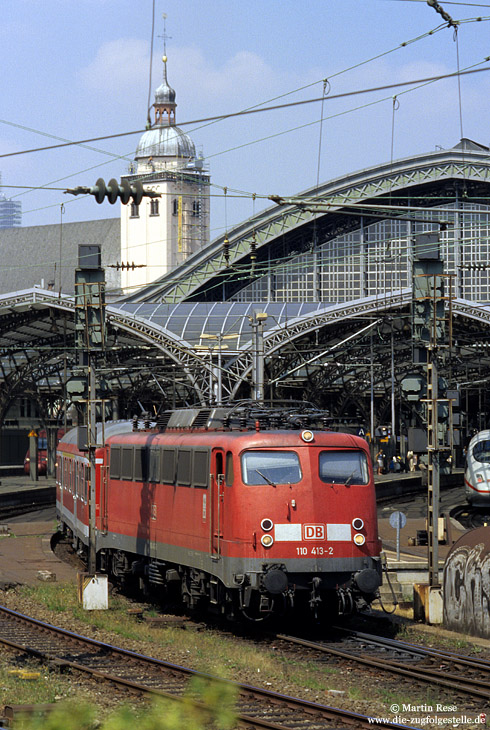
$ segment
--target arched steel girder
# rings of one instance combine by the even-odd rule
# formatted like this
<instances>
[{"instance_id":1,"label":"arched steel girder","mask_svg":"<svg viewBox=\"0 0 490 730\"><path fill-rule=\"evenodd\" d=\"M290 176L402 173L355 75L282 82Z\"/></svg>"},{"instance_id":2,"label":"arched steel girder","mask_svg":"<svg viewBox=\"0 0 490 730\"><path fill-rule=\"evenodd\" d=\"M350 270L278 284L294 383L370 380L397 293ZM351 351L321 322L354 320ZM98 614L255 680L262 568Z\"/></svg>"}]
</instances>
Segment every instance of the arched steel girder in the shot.
<instances>
[{"instance_id":1,"label":"arched steel girder","mask_svg":"<svg viewBox=\"0 0 490 730\"><path fill-rule=\"evenodd\" d=\"M23 355L22 363L15 365L9 374L4 377L0 387L0 424L3 422L10 404L15 398L29 398L37 402L41 411L45 411L48 403L52 403L63 395L59 385L63 382L62 365L58 362L51 362L51 355L47 352L42 353L25 351Z\"/></svg>"},{"instance_id":2,"label":"arched steel girder","mask_svg":"<svg viewBox=\"0 0 490 730\"><path fill-rule=\"evenodd\" d=\"M206 404L210 398L209 375L209 364L193 350L189 343L177 340L171 333L160 327L156 327L147 321L107 307L106 312L106 323L115 328L137 337L141 341L159 350L180 367L186 374L201 404ZM203 371L208 376L203 378Z\"/></svg>"},{"instance_id":3,"label":"arched steel girder","mask_svg":"<svg viewBox=\"0 0 490 730\"><path fill-rule=\"evenodd\" d=\"M345 347L346 338L353 339L364 337L370 322L362 322L361 318L370 318L372 323L392 312L394 317L398 311L409 308L412 301L412 290L407 288L399 291L344 304L332 306L288 321L286 325L277 325L263 334L265 362L283 351L288 343L293 343L303 337L335 325L341 325L345 334L336 331L330 341L326 344L325 355L334 351L338 344L343 342ZM254 352L252 342L240 350L239 354L225 360L223 376L228 378L228 385L232 398L235 397L242 383L246 382L252 372ZM490 306L476 304L456 297L451 303L453 318L466 318L490 328ZM296 355L297 362L307 366L309 359ZM294 356L287 365L293 365Z\"/></svg>"},{"instance_id":4,"label":"arched steel girder","mask_svg":"<svg viewBox=\"0 0 490 730\"><path fill-rule=\"evenodd\" d=\"M395 293L383 294L378 297L372 297L339 305L334 305L288 321L286 325L278 325L264 333L264 353L266 360L282 350L285 345L302 337L338 323L345 323L351 320L397 309L411 302L412 295L411 288ZM230 387L233 398L242 383L250 376L253 365L253 346L251 342L248 347L242 349L238 355L225 364L231 381L235 380L235 385ZM365 323L358 326L358 336L364 332L369 323ZM328 346L329 351L336 346L336 342L332 341Z\"/></svg>"},{"instance_id":5,"label":"arched steel girder","mask_svg":"<svg viewBox=\"0 0 490 730\"><path fill-rule=\"evenodd\" d=\"M271 207L217 238L167 275L125 299L132 302L154 301L174 303L191 299L223 299L215 294L209 296L210 290L216 290L218 281L224 285L237 277L233 269L248 261L252 246L257 253L283 236L297 232L316 221L342 214L341 227L351 229L356 222L346 220L345 211L362 216L371 223L377 214L362 207L367 201L383 203L383 197L405 189L408 195L417 188L428 188L442 182L457 181L462 184L488 185L490 181L490 167L488 151L465 146L436 151L380 165L338 178L298 194L298 200L305 199L322 203L322 213L292 204ZM335 223L328 236L332 239L336 234ZM226 235L229 244L225 255L224 240ZM298 252L290 251L291 256Z\"/></svg>"},{"instance_id":6,"label":"arched steel girder","mask_svg":"<svg viewBox=\"0 0 490 730\"><path fill-rule=\"evenodd\" d=\"M45 364L61 355L54 348L58 345L66 357L66 339L71 342L69 363L73 364L74 354L73 345L75 302L73 298L38 289L32 289L0 296L0 369L3 376L3 392L5 397L14 392L14 387L8 387L9 380L18 381L28 370L35 379L43 379ZM208 400L210 385L209 370L210 364L188 344L161 327L122 311L108 304L106 310L106 328L111 337L122 339L130 346L139 349L142 345L170 360L185 374L199 402L204 405ZM62 314L66 325L62 333L56 322L56 314ZM106 352L107 360L111 360L110 346ZM37 365L41 369L36 373Z\"/></svg>"},{"instance_id":7,"label":"arched steel girder","mask_svg":"<svg viewBox=\"0 0 490 730\"><path fill-rule=\"evenodd\" d=\"M18 392L21 381L42 382L56 395L56 383L60 386L62 361L68 357L68 365L72 365L71 354L66 355L62 346L67 336L73 337L73 299L37 289L0 298L0 356L0 366L4 377L3 394L0 389L0 407L4 406L10 395ZM268 321L269 328L264 335L265 362L286 351L286 360L274 362L273 379L299 365L308 367L308 357L295 350L296 344L321 332L323 339L315 343L314 354L332 352L338 343L346 351L345 340L349 337L349 347L355 352L356 342L366 338L366 326L375 320L397 315L404 307L407 312L412 299L411 288L341 305L326 306L270 328L271 316ZM160 353L167 361L175 363L177 371L185 375L189 387L195 391L201 404L207 403L212 386L210 373L213 364L192 349L187 342L180 340L162 327L108 305L107 319L112 339L117 333L126 343L123 349L108 350L107 369L118 363L125 367L125 355L131 354L131 361L128 365L129 375L124 375L126 386L121 382L122 391L131 389L131 370L133 359L135 376L141 384L142 362L151 381L151 360ZM237 354L222 352L223 378L226 392L234 397L251 372L254 344L248 340ZM451 305L454 317L463 317L474 323L476 333L482 324L487 330L490 324L490 307L454 298ZM325 369L323 382L332 387L360 372L354 363L351 370ZM479 374L474 356L471 364L467 365L469 374ZM402 356L396 372L407 367L407 357ZM47 320L35 322L36 313L47 313ZM56 311L63 316L63 333L55 315ZM36 336L44 347L35 350ZM8 322L8 332L2 331L2 321ZM355 388L349 380L349 388L355 397ZM310 370L312 376L318 377L314 366ZM52 348L53 343L58 343L60 350ZM113 374L114 382L120 376ZM140 367L136 367L139 356Z\"/></svg>"}]
</instances>

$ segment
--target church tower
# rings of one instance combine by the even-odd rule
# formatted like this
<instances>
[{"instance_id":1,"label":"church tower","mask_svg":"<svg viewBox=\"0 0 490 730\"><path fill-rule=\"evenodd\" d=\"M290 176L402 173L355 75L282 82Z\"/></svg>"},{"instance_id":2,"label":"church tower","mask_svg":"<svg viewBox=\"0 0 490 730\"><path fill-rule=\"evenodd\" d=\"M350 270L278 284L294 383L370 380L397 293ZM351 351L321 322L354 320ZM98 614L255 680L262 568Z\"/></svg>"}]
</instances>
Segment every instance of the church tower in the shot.
<instances>
[{"instance_id":1,"label":"church tower","mask_svg":"<svg viewBox=\"0 0 490 730\"><path fill-rule=\"evenodd\" d=\"M151 125L141 137L135 153L135 162L130 173L124 177L130 182L140 180L145 188L161 193L159 198L143 198L140 205L121 205L121 260L143 267L121 272L121 285L124 292L129 293L152 282L171 271L193 253L209 242L209 174L205 171L203 158L196 156L195 146L189 136L176 126L176 95L167 78L166 35L164 31L163 81L156 91Z\"/></svg>"}]
</instances>

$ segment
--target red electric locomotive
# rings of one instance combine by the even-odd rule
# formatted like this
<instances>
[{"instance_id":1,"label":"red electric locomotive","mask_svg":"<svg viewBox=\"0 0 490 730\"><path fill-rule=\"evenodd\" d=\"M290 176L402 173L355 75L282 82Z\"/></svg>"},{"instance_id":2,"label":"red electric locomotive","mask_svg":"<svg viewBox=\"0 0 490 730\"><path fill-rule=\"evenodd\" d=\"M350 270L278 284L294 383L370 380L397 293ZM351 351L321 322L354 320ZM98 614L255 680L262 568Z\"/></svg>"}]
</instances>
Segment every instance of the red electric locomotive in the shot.
<instances>
[{"instance_id":1,"label":"red electric locomotive","mask_svg":"<svg viewBox=\"0 0 490 730\"><path fill-rule=\"evenodd\" d=\"M190 608L206 605L228 615L242 614L255 620L292 607L309 607L315 615L352 612L372 602L381 583L380 543L377 532L376 507L372 466L366 442L357 436L311 428L297 429L266 427L262 420L247 428L244 418L234 423L224 409L202 411L189 409L171 413L164 428L136 430L134 422L107 423L98 438L103 445L96 449L96 548L98 568L125 582L138 579L142 588L159 590L162 596L179 594ZM71 430L58 445L57 510L62 529L72 537L76 546L84 551L88 543L89 457L77 448L78 429Z\"/></svg>"}]
</instances>

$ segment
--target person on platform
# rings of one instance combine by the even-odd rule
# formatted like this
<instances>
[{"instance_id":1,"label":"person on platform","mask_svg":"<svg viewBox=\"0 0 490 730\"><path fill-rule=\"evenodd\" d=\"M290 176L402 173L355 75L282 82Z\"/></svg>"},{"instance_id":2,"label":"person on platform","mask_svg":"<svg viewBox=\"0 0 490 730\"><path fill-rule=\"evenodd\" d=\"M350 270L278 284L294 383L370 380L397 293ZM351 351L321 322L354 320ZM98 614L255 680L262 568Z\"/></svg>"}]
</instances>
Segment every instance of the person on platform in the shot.
<instances>
[{"instance_id":1,"label":"person on platform","mask_svg":"<svg viewBox=\"0 0 490 730\"><path fill-rule=\"evenodd\" d=\"M407 454L408 466L410 472L416 471L415 470L415 462L414 455L413 451L409 450Z\"/></svg>"}]
</instances>

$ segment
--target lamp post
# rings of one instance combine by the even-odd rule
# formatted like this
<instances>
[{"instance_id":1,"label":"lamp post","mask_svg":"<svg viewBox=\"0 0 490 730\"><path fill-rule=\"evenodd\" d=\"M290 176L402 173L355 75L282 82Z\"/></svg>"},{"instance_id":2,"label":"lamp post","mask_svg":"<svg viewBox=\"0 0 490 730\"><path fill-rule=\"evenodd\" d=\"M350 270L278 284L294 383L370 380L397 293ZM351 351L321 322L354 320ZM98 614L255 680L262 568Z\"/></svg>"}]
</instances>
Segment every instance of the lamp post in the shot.
<instances>
[{"instance_id":1,"label":"lamp post","mask_svg":"<svg viewBox=\"0 0 490 730\"><path fill-rule=\"evenodd\" d=\"M253 352L252 387L252 399L255 401L264 401L264 351L263 328L264 324L268 317L267 313L256 311L249 318L252 330Z\"/></svg>"}]
</instances>

